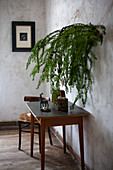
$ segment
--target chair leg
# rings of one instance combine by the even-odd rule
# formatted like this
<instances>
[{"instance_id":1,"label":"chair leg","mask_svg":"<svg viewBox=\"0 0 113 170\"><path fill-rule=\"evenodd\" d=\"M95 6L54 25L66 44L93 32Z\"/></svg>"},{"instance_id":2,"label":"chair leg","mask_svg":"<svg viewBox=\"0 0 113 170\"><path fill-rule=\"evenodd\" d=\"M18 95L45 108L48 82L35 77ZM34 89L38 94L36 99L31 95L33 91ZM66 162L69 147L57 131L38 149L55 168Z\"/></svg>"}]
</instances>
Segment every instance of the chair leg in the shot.
<instances>
[{"instance_id":1,"label":"chair leg","mask_svg":"<svg viewBox=\"0 0 113 170\"><path fill-rule=\"evenodd\" d=\"M18 122L19 128L19 144L18 148L20 151L21 147L21 124L22 123Z\"/></svg>"},{"instance_id":2,"label":"chair leg","mask_svg":"<svg viewBox=\"0 0 113 170\"><path fill-rule=\"evenodd\" d=\"M48 133L51 146L52 144L53 146L51 135L50 128L48 126Z\"/></svg>"}]
</instances>

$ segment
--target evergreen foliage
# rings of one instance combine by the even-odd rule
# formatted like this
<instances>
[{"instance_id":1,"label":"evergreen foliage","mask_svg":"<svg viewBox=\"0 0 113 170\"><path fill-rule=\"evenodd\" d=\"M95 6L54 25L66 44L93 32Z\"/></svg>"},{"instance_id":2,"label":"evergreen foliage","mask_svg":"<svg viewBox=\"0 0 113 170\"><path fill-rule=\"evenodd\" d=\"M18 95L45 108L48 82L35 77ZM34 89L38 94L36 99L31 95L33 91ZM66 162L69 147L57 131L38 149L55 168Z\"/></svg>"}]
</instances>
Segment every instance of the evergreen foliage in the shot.
<instances>
[{"instance_id":1,"label":"evergreen foliage","mask_svg":"<svg viewBox=\"0 0 113 170\"><path fill-rule=\"evenodd\" d=\"M93 63L97 58L94 53L93 48L94 47L98 45L98 43L102 44L103 40L103 36L105 33L105 27L102 25L96 25L88 24L90 25L80 24L74 24L76 25L72 25L64 27L61 30L57 30L49 34L44 38L40 40L37 42L32 50L32 54L29 56L28 61L26 65L27 70L31 62L32 62L36 63L30 75L31 76L33 76L33 81L34 79L36 74L40 72L40 68L42 67L43 69L42 73L38 82L37 88L45 81L50 82L51 88L51 92L54 96L55 95L59 92L61 84L66 87L65 88L66 92L71 91L74 86L75 88L75 85L78 92L77 96L75 98L73 105L74 106L77 100L81 99L84 106L85 106L87 100L87 96L88 92L91 88L92 82L93 84L92 71Z\"/></svg>"}]
</instances>

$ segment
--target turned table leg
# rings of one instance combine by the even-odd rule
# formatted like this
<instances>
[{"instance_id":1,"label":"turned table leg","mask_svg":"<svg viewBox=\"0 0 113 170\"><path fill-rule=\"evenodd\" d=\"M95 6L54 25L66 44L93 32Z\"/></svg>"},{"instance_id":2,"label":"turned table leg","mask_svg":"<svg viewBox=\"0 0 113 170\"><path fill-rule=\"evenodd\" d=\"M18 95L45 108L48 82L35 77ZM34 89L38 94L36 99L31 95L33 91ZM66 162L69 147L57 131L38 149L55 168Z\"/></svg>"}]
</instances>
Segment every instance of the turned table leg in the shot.
<instances>
[{"instance_id":1,"label":"turned table leg","mask_svg":"<svg viewBox=\"0 0 113 170\"><path fill-rule=\"evenodd\" d=\"M64 149L64 153L66 153L66 141L65 130L65 126L63 126L63 139Z\"/></svg>"},{"instance_id":2,"label":"turned table leg","mask_svg":"<svg viewBox=\"0 0 113 170\"><path fill-rule=\"evenodd\" d=\"M80 148L81 158L81 162L82 170L84 170L84 149L83 136L83 119L81 116L80 119L78 126L79 128L79 138Z\"/></svg>"},{"instance_id":3,"label":"turned table leg","mask_svg":"<svg viewBox=\"0 0 113 170\"><path fill-rule=\"evenodd\" d=\"M43 118L41 121L41 170L44 170L45 158L45 126Z\"/></svg>"}]
</instances>

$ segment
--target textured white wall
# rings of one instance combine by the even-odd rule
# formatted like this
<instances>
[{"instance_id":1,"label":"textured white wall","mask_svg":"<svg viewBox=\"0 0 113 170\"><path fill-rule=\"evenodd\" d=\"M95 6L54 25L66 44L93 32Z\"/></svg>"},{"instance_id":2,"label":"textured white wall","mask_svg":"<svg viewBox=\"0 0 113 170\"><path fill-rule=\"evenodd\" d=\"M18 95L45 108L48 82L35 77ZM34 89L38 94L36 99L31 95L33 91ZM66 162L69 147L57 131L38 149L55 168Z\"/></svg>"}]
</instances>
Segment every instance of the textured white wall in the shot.
<instances>
[{"instance_id":1,"label":"textured white wall","mask_svg":"<svg viewBox=\"0 0 113 170\"><path fill-rule=\"evenodd\" d=\"M113 109L113 95L112 91L113 87L113 69L112 71L113 62L113 0L78 0L80 1L74 0L24 0L19 1L17 0L0 0L0 98L1 96L0 105L0 122L3 121L17 120L19 113L27 111L27 109L23 100L24 95L39 95L43 91L45 95L49 95L49 90L48 85L42 84L39 90L36 90L37 80L33 82L29 76L31 70L33 66L31 66L27 72L25 69L27 59L30 53L26 52L12 52L11 24L11 21L35 21L36 27L36 41L43 37L46 33L59 29L66 25L72 24L76 22L90 23L95 24L104 24L107 29L107 34L104 39L104 44L101 46L95 49L98 59L95 64L94 69L94 78L95 82L93 88L92 95L89 94L86 109L92 113L89 117L84 118L84 133L85 155L85 163L93 170L112 170L113 168ZM79 151L78 130L76 126L68 126L67 129L67 142L72 146L74 151L79 155ZM74 95L68 94L67 96L70 101L74 101ZM76 90L74 89L72 93L76 95ZM61 127L56 129L61 133ZM79 101L77 104L82 105ZM37 78L40 76L38 74Z\"/></svg>"},{"instance_id":2,"label":"textured white wall","mask_svg":"<svg viewBox=\"0 0 113 170\"><path fill-rule=\"evenodd\" d=\"M113 85L113 27L113 0L82 0L76 1L78 0L45 0L46 12L46 19L47 33L63 27L63 26L79 22L85 23L100 24L104 24L107 30L107 35L105 36L103 45L96 48L95 51L98 59L95 63L94 68L94 82L92 94L88 96L88 101L85 109L89 111L92 114L88 117L84 117L84 132L85 162L89 167L90 169L95 170L113 170L113 91L112 93ZM72 147L75 152L79 155L79 150L78 129L76 126L67 126L67 141ZM67 95L68 99L73 102L75 93L76 96L76 91L77 90L73 89L73 93ZM56 126L56 130L62 135L62 129ZM80 102L76 103L81 106Z\"/></svg>"},{"instance_id":3,"label":"textured white wall","mask_svg":"<svg viewBox=\"0 0 113 170\"><path fill-rule=\"evenodd\" d=\"M29 75L33 66L30 66L28 71L26 71L26 64L28 57L31 54L28 52L12 52L12 33L11 22L14 21L35 21L36 35L36 41L37 41L44 36L45 30L45 17L44 4L44 0L20 0L22 1L16 0L0 0L0 99L0 122L3 121L17 120L19 116L18 117L19 113L20 113L28 111L28 110L24 102L24 96L27 95L38 95L43 91L45 95L48 95L45 84L41 86L40 90L36 90L37 82L37 80L33 82L31 77Z\"/></svg>"}]
</instances>

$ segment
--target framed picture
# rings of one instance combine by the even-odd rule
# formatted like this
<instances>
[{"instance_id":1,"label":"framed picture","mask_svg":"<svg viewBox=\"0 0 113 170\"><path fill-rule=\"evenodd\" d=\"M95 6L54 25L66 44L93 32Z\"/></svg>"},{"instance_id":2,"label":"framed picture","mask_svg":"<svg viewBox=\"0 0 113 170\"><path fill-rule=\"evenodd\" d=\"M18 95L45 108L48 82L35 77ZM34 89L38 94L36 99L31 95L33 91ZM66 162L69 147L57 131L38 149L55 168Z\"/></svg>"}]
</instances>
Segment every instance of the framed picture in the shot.
<instances>
[{"instance_id":1,"label":"framed picture","mask_svg":"<svg viewBox=\"0 0 113 170\"><path fill-rule=\"evenodd\" d=\"M33 47L35 44L35 22L26 22L16 21L12 21L12 51L15 52L30 52Z\"/></svg>"}]
</instances>

